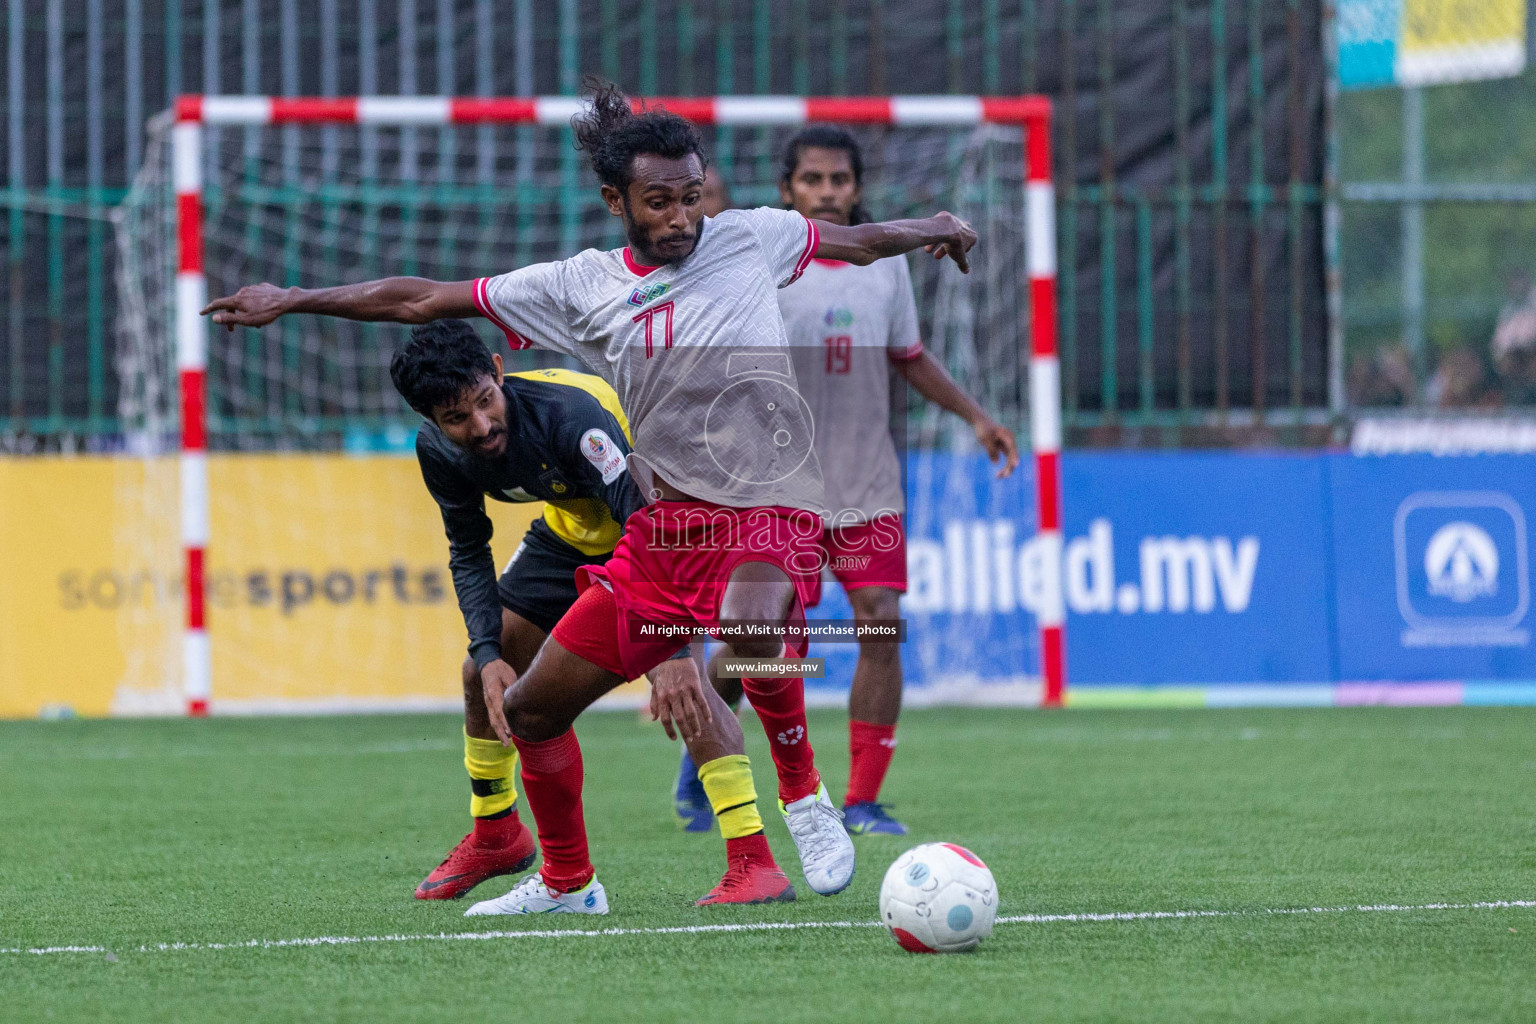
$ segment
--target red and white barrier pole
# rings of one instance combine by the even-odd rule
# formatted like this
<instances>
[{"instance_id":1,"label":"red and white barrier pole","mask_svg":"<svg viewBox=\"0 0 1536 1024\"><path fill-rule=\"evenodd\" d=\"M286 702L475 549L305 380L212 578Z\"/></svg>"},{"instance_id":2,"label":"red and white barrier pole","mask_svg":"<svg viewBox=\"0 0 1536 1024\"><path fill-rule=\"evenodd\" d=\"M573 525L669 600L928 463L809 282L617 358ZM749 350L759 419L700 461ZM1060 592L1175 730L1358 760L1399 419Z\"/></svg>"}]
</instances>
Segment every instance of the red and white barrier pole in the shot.
<instances>
[{"instance_id":1,"label":"red and white barrier pole","mask_svg":"<svg viewBox=\"0 0 1536 1024\"><path fill-rule=\"evenodd\" d=\"M1030 410L1032 446L1035 460L1038 542L1042 544L1046 583L1037 615L1040 636L1044 707L1061 706L1065 687L1064 628L1065 613L1061 570L1062 552L1060 452L1061 442L1060 375L1057 341L1055 200L1051 174L1050 122L1048 114L1030 119L1026 132L1026 181L1027 259L1031 305Z\"/></svg>"},{"instance_id":2,"label":"red and white barrier pole","mask_svg":"<svg viewBox=\"0 0 1536 1024\"><path fill-rule=\"evenodd\" d=\"M180 524L184 563L186 614L182 639L182 684L187 715L206 716L211 693L211 657L206 623L205 572L209 517L206 403L207 329L200 312L207 301L202 249L201 125L193 120L179 120L172 129L173 186L176 196L178 259L175 299L175 321L180 403L181 440L179 461Z\"/></svg>"}]
</instances>

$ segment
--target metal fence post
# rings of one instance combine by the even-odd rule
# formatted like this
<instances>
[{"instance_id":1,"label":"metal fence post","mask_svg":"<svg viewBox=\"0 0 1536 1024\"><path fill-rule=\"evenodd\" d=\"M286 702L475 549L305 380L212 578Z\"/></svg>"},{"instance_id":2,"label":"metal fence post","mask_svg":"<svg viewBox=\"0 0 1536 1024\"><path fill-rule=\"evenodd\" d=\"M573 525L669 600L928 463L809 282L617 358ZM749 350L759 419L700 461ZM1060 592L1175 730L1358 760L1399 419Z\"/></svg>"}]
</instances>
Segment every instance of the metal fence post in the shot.
<instances>
[{"instance_id":1,"label":"metal fence post","mask_svg":"<svg viewBox=\"0 0 1536 1024\"><path fill-rule=\"evenodd\" d=\"M1414 192L1424 184L1425 141L1423 90L1418 87L1402 88L1403 183L1408 193L1401 207L1401 280L1402 336L1412 362L1416 395L1422 399L1427 381L1428 366L1425 331L1424 260L1424 205L1422 197Z\"/></svg>"}]
</instances>

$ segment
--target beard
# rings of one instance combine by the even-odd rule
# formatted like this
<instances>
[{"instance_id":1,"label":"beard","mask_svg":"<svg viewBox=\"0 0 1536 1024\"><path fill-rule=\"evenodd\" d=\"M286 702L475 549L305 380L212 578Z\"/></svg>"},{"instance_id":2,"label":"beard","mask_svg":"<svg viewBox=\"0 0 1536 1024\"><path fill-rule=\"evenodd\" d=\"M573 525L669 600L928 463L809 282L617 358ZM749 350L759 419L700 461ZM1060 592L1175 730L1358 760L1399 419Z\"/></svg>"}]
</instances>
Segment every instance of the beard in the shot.
<instances>
[{"instance_id":1,"label":"beard","mask_svg":"<svg viewBox=\"0 0 1536 1024\"><path fill-rule=\"evenodd\" d=\"M624 198L623 225L626 237L632 251L644 255L648 263L653 261L660 265L678 263L690 256L696 247L701 236L701 225L695 225L691 234L680 234L664 235L651 240L634 219L627 197Z\"/></svg>"},{"instance_id":2,"label":"beard","mask_svg":"<svg viewBox=\"0 0 1536 1024\"><path fill-rule=\"evenodd\" d=\"M485 438L471 444L468 450L472 455L482 459L497 459L504 453L507 436L507 431L503 428L499 428L489 433Z\"/></svg>"}]
</instances>

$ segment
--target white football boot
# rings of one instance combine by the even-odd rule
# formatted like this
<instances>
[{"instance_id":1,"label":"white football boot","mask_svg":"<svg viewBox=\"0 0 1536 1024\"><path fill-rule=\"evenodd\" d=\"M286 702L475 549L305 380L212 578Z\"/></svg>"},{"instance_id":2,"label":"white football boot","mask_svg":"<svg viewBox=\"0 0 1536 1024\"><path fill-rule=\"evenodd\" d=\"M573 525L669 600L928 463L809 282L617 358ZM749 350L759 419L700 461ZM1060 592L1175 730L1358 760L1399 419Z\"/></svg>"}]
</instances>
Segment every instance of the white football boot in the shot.
<instances>
[{"instance_id":1,"label":"white football boot","mask_svg":"<svg viewBox=\"0 0 1536 1024\"><path fill-rule=\"evenodd\" d=\"M548 889L538 872L528 877L503 896L474 904L465 912L465 916L514 915L553 913L571 913L601 915L608 914L609 908L604 887L594 878L582 889L566 893L556 893Z\"/></svg>"},{"instance_id":2,"label":"white football boot","mask_svg":"<svg viewBox=\"0 0 1536 1024\"><path fill-rule=\"evenodd\" d=\"M832 895L842 891L851 883L855 869L855 850L852 840L843 824L843 813L831 802L824 784L819 784L816 793L786 805L780 800L779 806L797 848L805 878L811 889L822 895Z\"/></svg>"}]
</instances>

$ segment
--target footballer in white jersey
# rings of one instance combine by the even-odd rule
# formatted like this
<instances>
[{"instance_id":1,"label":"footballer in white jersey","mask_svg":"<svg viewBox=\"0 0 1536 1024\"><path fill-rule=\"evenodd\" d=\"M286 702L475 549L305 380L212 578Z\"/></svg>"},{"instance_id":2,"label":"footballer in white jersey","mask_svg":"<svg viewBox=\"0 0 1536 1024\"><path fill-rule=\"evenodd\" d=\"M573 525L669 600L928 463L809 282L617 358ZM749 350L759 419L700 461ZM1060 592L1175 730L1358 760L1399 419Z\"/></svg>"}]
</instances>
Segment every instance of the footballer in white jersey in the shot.
<instances>
[{"instance_id":1,"label":"footballer in white jersey","mask_svg":"<svg viewBox=\"0 0 1536 1024\"><path fill-rule=\"evenodd\" d=\"M610 561L577 577L583 593L556 626L531 666L501 697L545 859L540 871L505 896L471 907L471 913L606 912L608 904L590 859L581 803L582 762L571 724L601 694L670 658L700 629L724 638L739 658L772 660L803 647L803 637L788 643L783 631L819 593L821 481L775 295L817 257L867 264L922 247L966 270L976 232L954 215L854 226L815 221L789 211L760 211L704 220L701 203L705 164L700 136L688 120L662 110L637 110L615 86L597 82L589 105L572 120L578 147L587 152L609 211L621 219L629 244L623 251L588 253L490 278L448 283L400 277L316 290L252 285L205 308L221 325L259 327L288 312L413 323L448 317L488 316L517 339L575 354L614 385L635 438L630 472L652 503L630 515ZM855 859L852 844L814 764L804 711L803 681L766 672L742 683L766 732L778 776L780 804L811 889L830 896L851 884ZM715 725L701 679L686 657L678 671L652 677L652 705L666 724L696 738ZM730 868L715 893L749 890L758 885L767 844L760 831L726 839ZM708 793L719 809L738 780Z\"/></svg>"},{"instance_id":2,"label":"footballer in white jersey","mask_svg":"<svg viewBox=\"0 0 1536 1024\"><path fill-rule=\"evenodd\" d=\"M567 260L531 266L475 282L478 311L501 327L513 347L539 346L572 355L613 386L630 421L634 442L629 471L643 494L659 498L658 477L694 499L737 508L782 506L820 512L826 507L809 408L800 400L776 292L795 282L811 262L818 242L816 224L792 210L733 210L699 221L692 253L677 263L647 265L628 247L614 251L586 250Z\"/></svg>"},{"instance_id":3,"label":"footballer in white jersey","mask_svg":"<svg viewBox=\"0 0 1536 1024\"><path fill-rule=\"evenodd\" d=\"M862 266L833 259L813 258L795 287L779 291L778 301L790 342L797 381L816 425L815 448L824 479L828 513L822 541L827 568L847 592L858 625L874 625L899 619L898 596L906 590L903 465L890 427L894 386L903 381L924 397L968 420L987 453L1002 464L999 476L1009 475L1019 460L1014 435L991 417L923 350L908 263L902 256ZM846 825L852 833L905 834L906 830L879 802L880 790L894 751L902 688L902 670L897 643L874 639L862 641L850 693L850 775L843 803ZM787 144L779 186L784 204L807 217L842 225L868 221L861 202L862 157L855 139L842 128L818 124L801 131ZM685 752L675 803L679 816L691 824L702 820L696 786L690 801L684 782L694 772ZM733 681L716 678L717 689L731 703L740 698Z\"/></svg>"}]
</instances>

